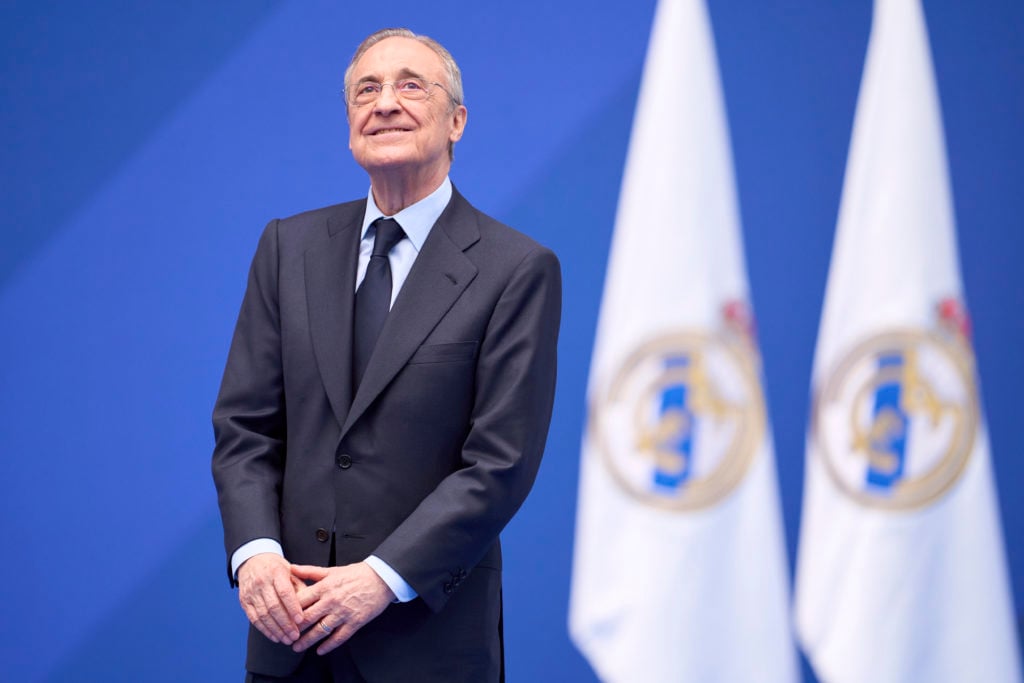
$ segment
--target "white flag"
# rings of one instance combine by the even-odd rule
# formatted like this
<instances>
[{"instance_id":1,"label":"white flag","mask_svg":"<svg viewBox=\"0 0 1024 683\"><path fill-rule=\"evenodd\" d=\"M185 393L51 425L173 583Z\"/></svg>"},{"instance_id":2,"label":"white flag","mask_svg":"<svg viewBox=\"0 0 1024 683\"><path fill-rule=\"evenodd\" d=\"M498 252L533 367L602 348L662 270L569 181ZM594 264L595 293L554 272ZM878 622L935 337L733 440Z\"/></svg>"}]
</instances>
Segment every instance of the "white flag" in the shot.
<instances>
[{"instance_id":1,"label":"white flag","mask_svg":"<svg viewBox=\"0 0 1024 683\"><path fill-rule=\"evenodd\" d=\"M604 682L766 681L783 683L797 680L795 650L788 619L788 583L774 462L750 311L727 126L709 20L703 0L660 0L648 49L623 182L590 375L588 426L583 445L570 615L570 635Z\"/></svg>"},{"instance_id":2,"label":"white flag","mask_svg":"<svg viewBox=\"0 0 1024 683\"><path fill-rule=\"evenodd\" d=\"M796 618L800 642L822 682L1019 682L1020 670L1000 526L959 274L952 204L938 100L923 16L918 0L877 0L854 128L814 366L812 419L809 427L804 500L797 575Z\"/></svg>"}]
</instances>

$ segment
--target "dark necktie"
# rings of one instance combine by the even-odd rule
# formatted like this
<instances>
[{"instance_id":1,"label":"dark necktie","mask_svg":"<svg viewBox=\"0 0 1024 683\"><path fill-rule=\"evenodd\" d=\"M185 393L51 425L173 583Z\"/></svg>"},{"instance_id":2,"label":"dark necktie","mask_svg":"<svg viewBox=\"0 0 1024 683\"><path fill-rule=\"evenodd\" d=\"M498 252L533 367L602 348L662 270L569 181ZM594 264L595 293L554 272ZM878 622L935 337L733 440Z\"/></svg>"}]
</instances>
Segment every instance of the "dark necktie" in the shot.
<instances>
[{"instance_id":1,"label":"dark necktie","mask_svg":"<svg viewBox=\"0 0 1024 683\"><path fill-rule=\"evenodd\" d=\"M353 389L357 388L362 378L389 311L392 292L392 282L391 271L388 255L390 251L405 235L400 225L393 219L380 218L374 222L376 230L373 249L364 277L356 293L354 315L353 380Z\"/></svg>"}]
</instances>

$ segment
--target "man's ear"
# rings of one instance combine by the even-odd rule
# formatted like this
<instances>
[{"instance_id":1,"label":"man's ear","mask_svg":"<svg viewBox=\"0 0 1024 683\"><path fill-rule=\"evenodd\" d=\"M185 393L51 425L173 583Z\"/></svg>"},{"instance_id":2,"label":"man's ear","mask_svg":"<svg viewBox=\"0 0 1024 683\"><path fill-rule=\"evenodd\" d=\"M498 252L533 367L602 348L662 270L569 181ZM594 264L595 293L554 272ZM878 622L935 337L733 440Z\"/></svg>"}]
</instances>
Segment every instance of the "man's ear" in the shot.
<instances>
[{"instance_id":1,"label":"man's ear","mask_svg":"<svg viewBox=\"0 0 1024 683\"><path fill-rule=\"evenodd\" d=\"M451 115L453 124L452 131L449 137L450 142L456 142L460 140L464 132L467 120L468 113L467 108L463 105L458 105L453 110Z\"/></svg>"}]
</instances>

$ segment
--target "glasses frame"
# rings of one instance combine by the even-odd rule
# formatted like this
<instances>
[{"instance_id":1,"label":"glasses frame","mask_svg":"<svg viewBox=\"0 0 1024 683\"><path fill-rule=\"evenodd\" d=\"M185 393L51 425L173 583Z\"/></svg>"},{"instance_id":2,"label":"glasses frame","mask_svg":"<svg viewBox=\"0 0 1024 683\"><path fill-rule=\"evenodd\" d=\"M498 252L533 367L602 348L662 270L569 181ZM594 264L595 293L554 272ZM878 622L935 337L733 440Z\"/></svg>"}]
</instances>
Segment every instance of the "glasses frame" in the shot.
<instances>
[{"instance_id":1,"label":"glasses frame","mask_svg":"<svg viewBox=\"0 0 1024 683\"><path fill-rule=\"evenodd\" d=\"M390 81L379 82L375 81L362 81L349 87L351 94L345 89L342 90L343 99L352 107L361 107L377 103L383 93L384 86L390 85L396 98L405 101L424 101L430 99L436 87L441 89L448 97L450 101L458 104L443 84L435 81L426 81L420 78L412 77L407 77ZM426 95L422 98L410 97L395 86L410 81L422 84ZM379 90L374 98L365 102L355 102L355 94L357 89L368 84L375 84L379 86Z\"/></svg>"}]
</instances>

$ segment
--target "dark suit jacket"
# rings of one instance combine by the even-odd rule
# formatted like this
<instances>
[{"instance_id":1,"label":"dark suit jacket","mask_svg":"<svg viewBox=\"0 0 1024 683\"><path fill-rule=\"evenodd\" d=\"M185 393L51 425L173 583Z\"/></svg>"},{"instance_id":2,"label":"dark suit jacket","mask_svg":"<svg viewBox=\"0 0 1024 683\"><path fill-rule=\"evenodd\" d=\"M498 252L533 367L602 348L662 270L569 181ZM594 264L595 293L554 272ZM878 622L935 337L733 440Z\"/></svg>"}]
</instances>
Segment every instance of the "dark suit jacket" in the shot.
<instances>
[{"instance_id":1,"label":"dark suit jacket","mask_svg":"<svg viewBox=\"0 0 1024 683\"><path fill-rule=\"evenodd\" d=\"M249 540L261 537L279 539L290 562L327 566L331 531L335 530L337 565L359 562L374 553L394 568L421 596L410 603L393 605L350 640L351 655L369 680L495 681L502 667L500 549L497 535L523 502L537 474L552 408L561 299L560 270L554 253L476 210L456 191L425 242L393 306L357 393L351 391L352 319L359 236L366 200L328 207L269 223L258 244L213 417L216 440L213 462L228 555ZM250 629L247 668L256 673L284 676L298 666L299 656Z\"/></svg>"}]
</instances>

